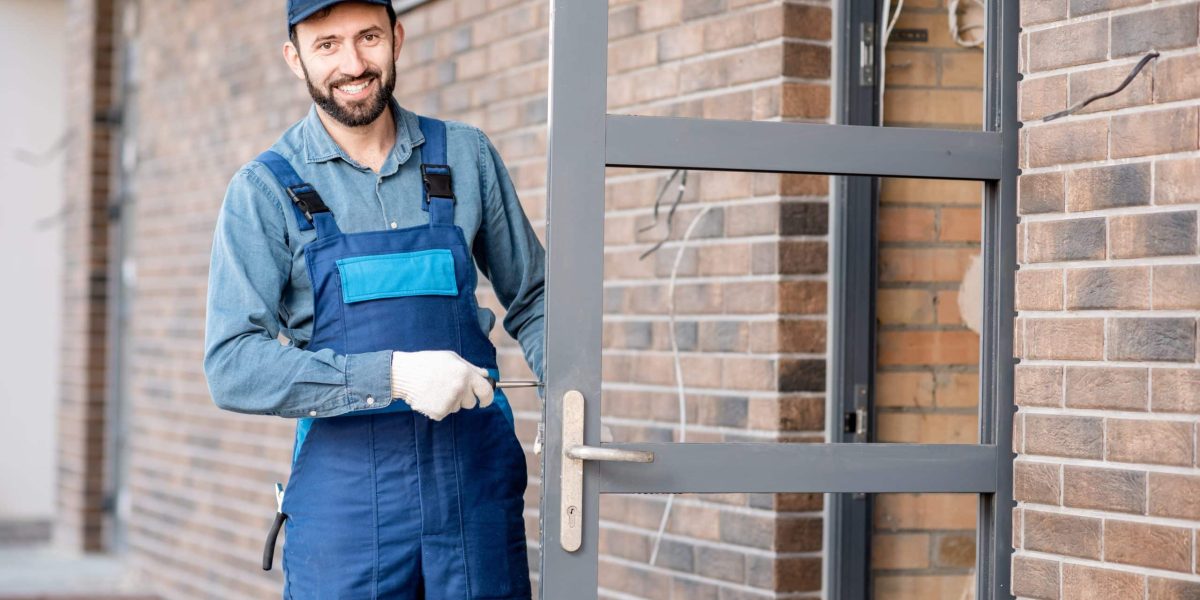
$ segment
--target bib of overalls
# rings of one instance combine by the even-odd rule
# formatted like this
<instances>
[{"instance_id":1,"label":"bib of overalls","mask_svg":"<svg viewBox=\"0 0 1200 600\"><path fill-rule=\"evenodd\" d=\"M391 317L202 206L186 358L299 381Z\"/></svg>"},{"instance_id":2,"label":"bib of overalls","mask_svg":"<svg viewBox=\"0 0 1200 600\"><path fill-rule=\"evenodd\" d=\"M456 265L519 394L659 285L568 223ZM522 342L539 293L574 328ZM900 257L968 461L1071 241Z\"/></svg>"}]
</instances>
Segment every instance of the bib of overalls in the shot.
<instances>
[{"instance_id":1,"label":"bib of overalls","mask_svg":"<svg viewBox=\"0 0 1200 600\"><path fill-rule=\"evenodd\" d=\"M334 417L297 419L291 474L285 490L284 598L384 598L421 599L530 598L523 511L528 468L506 396L497 389L492 406L458 410L437 422L413 410L400 398L381 408L358 410ZM300 229L316 228L317 237L302 248L315 304L312 336L305 348L312 351L328 348L340 354L392 351L451 350L498 378L495 347L477 323L476 270L462 229L453 223L455 201L446 156L445 123L420 116L424 143L419 147L426 190L422 206L429 214L429 224L401 229L343 233L312 185L304 182L282 155L268 151L259 156L289 193Z\"/></svg>"}]
</instances>

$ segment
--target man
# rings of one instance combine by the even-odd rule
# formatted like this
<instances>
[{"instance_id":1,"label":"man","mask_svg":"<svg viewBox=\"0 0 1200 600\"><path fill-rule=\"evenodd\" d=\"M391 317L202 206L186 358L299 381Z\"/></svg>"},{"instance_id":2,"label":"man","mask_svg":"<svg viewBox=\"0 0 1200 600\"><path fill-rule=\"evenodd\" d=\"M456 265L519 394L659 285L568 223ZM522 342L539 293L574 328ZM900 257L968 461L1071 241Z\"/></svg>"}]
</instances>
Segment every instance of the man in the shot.
<instances>
[{"instance_id":1,"label":"man","mask_svg":"<svg viewBox=\"0 0 1200 600\"><path fill-rule=\"evenodd\" d=\"M487 337L496 316L475 303L476 268L488 277L507 312L503 328L519 341L532 372L542 379L544 252L521 207L505 167L489 139L473 126L415 116L392 98L404 32L388 0L288 0L289 39L282 51L289 67L307 86L315 105L268 150L234 174L218 216L213 244L208 295L204 367L215 404L230 411L297 418L292 468L264 559L268 569L278 526L287 525L283 558L285 598L531 598L522 509L527 465L504 394L491 386L499 378L494 347Z\"/></svg>"}]
</instances>

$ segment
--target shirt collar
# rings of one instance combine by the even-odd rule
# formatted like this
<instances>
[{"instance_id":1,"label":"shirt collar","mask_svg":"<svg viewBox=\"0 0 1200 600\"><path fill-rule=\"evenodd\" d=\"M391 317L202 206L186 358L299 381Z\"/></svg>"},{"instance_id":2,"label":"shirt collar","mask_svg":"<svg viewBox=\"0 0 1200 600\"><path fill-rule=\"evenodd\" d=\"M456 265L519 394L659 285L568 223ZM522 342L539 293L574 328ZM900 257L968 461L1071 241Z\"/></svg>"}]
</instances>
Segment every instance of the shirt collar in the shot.
<instances>
[{"instance_id":1,"label":"shirt collar","mask_svg":"<svg viewBox=\"0 0 1200 600\"><path fill-rule=\"evenodd\" d=\"M412 155L413 148L424 143L424 136L420 130L417 116L400 105L392 96L389 102L396 125L396 138L395 143L380 172L381 176L392 173ZM305 161L309 163L322 162L339 158L360 169L367 168L350 158L329 134L319 117L317 107L314 102L304 120Z\"/></svg>"}]
</instances>

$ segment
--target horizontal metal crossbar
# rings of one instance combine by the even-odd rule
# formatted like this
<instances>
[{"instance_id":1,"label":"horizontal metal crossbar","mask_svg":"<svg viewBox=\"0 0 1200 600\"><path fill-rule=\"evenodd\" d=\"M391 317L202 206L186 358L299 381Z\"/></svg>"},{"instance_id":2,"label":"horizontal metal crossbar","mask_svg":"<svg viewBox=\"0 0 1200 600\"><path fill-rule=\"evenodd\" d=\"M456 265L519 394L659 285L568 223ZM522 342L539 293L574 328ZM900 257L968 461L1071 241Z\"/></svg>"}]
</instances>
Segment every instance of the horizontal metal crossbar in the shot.
<instances>
[{"instance_id":1,"label":"horizontal metal crossbar","mask_svg":"<svg viewBox=\"0 0 1200 600\"><path fill-rule=\"evenodd\" d=\"M610 115L606 117L605 161L608 166L697 169L701 170L803 173L975 180L996 180L1002 176L1003 155L1002 134L995 132L889 127L718 120L691 118Z\"/></svg>"},{"instance_id":2,"label":"horizontal metal crossbar","mask_svg":"<svg viewBox=\"0 0 1200 600\"><path fill-rule=\"evenodd\" d=\"M892 492L991 493L996 492L997 448L993 445L938 445L871 443L823 444L795 443L604 443L601 447L654 452L652 463L637 463L598 461L601 493L716 493L734 490L742 492L849 492L886 493Z\"/></svg>"}]
</instances>

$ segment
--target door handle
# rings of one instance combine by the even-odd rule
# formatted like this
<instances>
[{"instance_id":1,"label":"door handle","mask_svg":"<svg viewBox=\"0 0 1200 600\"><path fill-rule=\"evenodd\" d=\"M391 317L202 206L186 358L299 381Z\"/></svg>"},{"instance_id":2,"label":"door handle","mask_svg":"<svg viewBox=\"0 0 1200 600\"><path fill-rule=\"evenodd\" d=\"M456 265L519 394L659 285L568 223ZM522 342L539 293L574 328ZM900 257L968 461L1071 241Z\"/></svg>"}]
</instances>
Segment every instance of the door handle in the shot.
<instances>
[{"instance_id":1,"label":"door handle","mask_svg":"<svg viewBox=\"0 0 1200 600\"><path fill-rule=\"evenodd\" d=\"M654 452L617 449L584 445L585 398L579 391L571 390L564 395L562 406L562 443L563 451L561 480L560 531L560 542L564 550L572 553L581 547L582 525L583 460L600 460L647 463L654 461Z\"/></svg>"}]
</instances>

